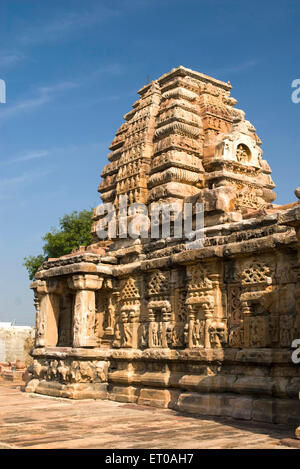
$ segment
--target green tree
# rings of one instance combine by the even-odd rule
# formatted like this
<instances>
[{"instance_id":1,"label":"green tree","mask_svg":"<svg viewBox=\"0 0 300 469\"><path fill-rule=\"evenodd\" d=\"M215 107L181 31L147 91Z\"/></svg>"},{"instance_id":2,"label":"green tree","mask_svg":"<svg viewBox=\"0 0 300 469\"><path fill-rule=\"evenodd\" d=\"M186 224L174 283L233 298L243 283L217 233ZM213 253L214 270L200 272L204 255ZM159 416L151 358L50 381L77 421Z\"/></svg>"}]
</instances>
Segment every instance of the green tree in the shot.
<instances>
[{"instance_id":1,"label":"green tree","mask_svg":"<svg viewBox=\"0 0 300 469\"><path fill-rule=\"evenodd\" d=\"M42 238L45 242L43 249L43 253L36 256L29 256L24 258L24 265L28 272L30 280L34 279L36 273L42 264L49 258L56 258L70 253L79 246L89 246L92 242L92 238L91 231L93 210L84 210L80 212L74 211L69 215L67 214L59 220L60 229L52 228L50 232L46 233Z\"/></svg>"},{"instance_id":2,"label":"green tree","mask_svg":"<svg viewBox=\"0 0 300 469\"><path fill-rule=\"evenodd\" d=\"M27 268L28 273L30 280L33 280L36 272L37 272L39 268L46 259L41 253L40 255L36 256L29 256L24 258L25 261L23 265Z\"/></svg>"}]
</instances>

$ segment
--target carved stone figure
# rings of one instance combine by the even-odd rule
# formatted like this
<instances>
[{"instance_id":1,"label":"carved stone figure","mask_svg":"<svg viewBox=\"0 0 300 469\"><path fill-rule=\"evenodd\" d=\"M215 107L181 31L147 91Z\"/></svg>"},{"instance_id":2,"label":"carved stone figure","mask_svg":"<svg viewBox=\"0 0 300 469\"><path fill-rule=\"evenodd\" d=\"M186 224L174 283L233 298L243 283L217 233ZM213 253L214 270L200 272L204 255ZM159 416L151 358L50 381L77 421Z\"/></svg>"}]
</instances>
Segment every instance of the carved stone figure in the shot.
<instances>
[{"instance_id":1,"label":"carved stone figure","mask_svg":"<svg viewBox=\"0 0 300 469\"><path fill-rule=\"evenodd\" d=\"M143 348L147 348L148 346L148 326L147 324L143 324L142 326L141 343L141 347Z\"/></svg>"},{"instance_id":2,"label":"carved stone figure","mask_svg":"<svg viewBox=\"0 0 300 469\"><path fill-rule=\"evenodd\" d=\"M108 161L101 174L102 179L99 190L103 204L108 204L115 216L106 241L99 238L99 225L108 223L101 204L94 212L93 244L56 259L47 260L38 272L33 283L36 311L36 338L33 352L33 378L26 390L57 396L65 395L77 398L97 398L167 407L185 411L269 422L286 423L286 415L295 427L300 425L299 370L291 359L291 342L300 335L300 200L287 205L273 204L275 196L270 166L262 157L261 140L243 111L234 107L237 102L230 94L230 84L179 66L138 90L138 99L127 113L109 148ZM145 236L138 236L139 223L127 206L137 201L145 206L129 207L155 215L153 224L147 224ZM180 210L157 215L157 207L177 204ZM137 236L129 237L126 228L136 221L134 232ZM201 233L201 244L192 244ZM166 219L170 219L170 230L166 230ZM191 207L191 213L185 213L186 207Z\"/></svg>"},{"instance_id":3,"label":"carved stone figure","mask_svg":"<svg viewBox=\"0 0 300 469\"><path fill-rule=\"evenodd\" d=\"M121 338L120 325L117 323L115 327L115 332L114 336L115 338L113 342L113 347L119 348L121 345Z\"/></svg>"},{"instance_id":4,"label":"carved stone figure","mask_svg":"<svg viewBox=\"0 0 300 469\"><path fill-rule=\"evenodd\" d=\"M226 325L222 322L215 321L210 324L209 329L211 347L214 348L221 348L226 344L227 340L227 336Z\"/></svg>"},{"instance_id":5,"label":"carved stone figure","mask_svg":"<svg viewBox=\"0 0 300 469\"><path fill-rule=\"evenodd\" d=\"M236 153L237 161L240 163L247 163L249 160L249 153L246 146L242 144L239 144L237 148Z\"/></svg>"},{"instance_id":6,"label":"carved stone figure","mask_svg":"<svg viewBox=\"0 0 300 469\"><path fill-rule=\"evenodd\" d=\"M193 340L193 346L198 347L201 345L201 326L199 318L198 320L197 318L193 326L192 336Z\"/></svg>"}]
</instances>

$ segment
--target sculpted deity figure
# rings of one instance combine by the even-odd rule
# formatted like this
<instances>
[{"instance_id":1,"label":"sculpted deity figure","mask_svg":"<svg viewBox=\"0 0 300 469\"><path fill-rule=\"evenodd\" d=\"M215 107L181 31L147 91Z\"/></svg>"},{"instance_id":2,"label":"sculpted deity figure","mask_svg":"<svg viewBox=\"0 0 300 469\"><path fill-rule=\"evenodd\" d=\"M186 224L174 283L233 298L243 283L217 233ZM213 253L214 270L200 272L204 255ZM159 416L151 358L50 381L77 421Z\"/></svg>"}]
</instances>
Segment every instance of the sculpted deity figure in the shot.
<instances>
[{"instance_id":1,"label":"sculpted deity figure","mask_svg":"<svg viewBox=\"0 0 300 469\"><path fill-rule=\"evenodd\" d=\"M209 328L210 339L210 343L212 348L221 348L226 342L226 327L224 323L222 322L217 321L219 322L213 321Z\"/></svg>"},{"instance_id":2,"label":"sculpted deity figure","mask_svg":"<svg viewBox=\"0 0 300 469\"><path fill-rule=\"evenodd\" d=\"M160 348L162 345L162 324L160 323L158 324L157 337L157 344Z\"/></svg>"},{"instance_id":3,"label":"sculpted deity figure","mask_svg":"<svg viewBox=\"0 0 300 469\"><path fill-rule=\"evenodd\" d=\"M125 347L131 346L132 342L132 332L130 328L130 324L128 322L128 317L126 313L127 312L122 312L121 315L121 319L123 326L122 342L122 346Z\"/></svg>"},{"instance_id":4,"label":"sculpted deity figure","mask_svg":"<svg viewBox=\"0 0 300 469\"><path fill-rule=\"evenodd\" d=\"M114 325L114 308L111 303L111 299L109 302L109 304L107 310L107 328L113 329Z\"/></svg>"},{"instance_id":5,"label":"sculpted deity figure","mask_svg":"<svg viewBox=\"0 0 300 469\"><path fill-rule=\"evenodd\" d=\"M189 325L187 324L185 324L184 329L184 345L187 347L189 347Z\"/></svg>"},{"instance_id":6,"label":"sculpted deity figure","mask_svg":"<svg viewBox=\"0 0 300 469\"><path fill-rule=\"evenodd\" d=\"M175 332L170 324L167 327L166 333L167 341L168 346L171 347L173 345L174 339L174 334L176 334L176 330Z\"/></svg>"},{"instance_id":7,"label":"sculpted deity figure","mask_svg":"<svg viewBox=\"0 0 300 469\"><path fill-rule=\"evenodd\" d=\"M152 326L152 339L153 345L154 347L158 346L158 323L154 322Z\"/></svg>"},{"instance_id":8,"label":"sculpted deity figure","mask_svg":"<svg viewBox=\"0 0 300 469\"><path fill-rule=\"evenodd\" d=\"M120 327L118 323L117 322L115 329L115 339L113 343L113 347L120 347L121 345L121 336Z\"/></svg>"},{"instance_id":9,"label":"sculpted deity figure","mask_svg":"<svg viewBox=\"0 0 300 469\"><path fill-rule=\"evenodd\" d=\"M154 322L152 326L152 342L154 347L161 347L162 345L162 324L157 322Z\"/></svg>"},{"instance_id":10,"label":"sculpted deity figure","mask_svg":"<svg viewBox=\"0 0 300 469\"><path fill-rule=\"evenodd\" d=\"M127 324L124 324L124 328L123 345L124 347L131 346L132 344L132 332L130 328L129 324L125 323Z\"/></svg>"},{"instance_id":11,"label":"sculpted deity figure","mask_svg":"<svg viewBox=\"0 0 300 469\"><path fill-rule=\"evenodd\" d=\"M194 324L193 326L193 330L192 335L193 345L196 347L200 346L200 323L199 319L196 319Z\"/></svg>"},{"instance_id":12,"label":"sculpted deity figure","mask_svg":"<svg viewBox=\"0 0 300 469\"><path fill-rule=\"evenodd\" d=\"M245 163L248 162L249 158L249 156L245 146L243 144L239 144L237 148L236 153L237 161L241 163Z\"/></svg>"},{"instance_id":13,"label":"sculpted deity figure","mask_svg":"<svg viewBox=\"0 0 300 469\"><path fill-rule=\"evenodd\" d=\"M141 346L144 348L148 347L148 326L145 324L144 323L142 327L141 342Z\"/></svg>"}]
</instances>

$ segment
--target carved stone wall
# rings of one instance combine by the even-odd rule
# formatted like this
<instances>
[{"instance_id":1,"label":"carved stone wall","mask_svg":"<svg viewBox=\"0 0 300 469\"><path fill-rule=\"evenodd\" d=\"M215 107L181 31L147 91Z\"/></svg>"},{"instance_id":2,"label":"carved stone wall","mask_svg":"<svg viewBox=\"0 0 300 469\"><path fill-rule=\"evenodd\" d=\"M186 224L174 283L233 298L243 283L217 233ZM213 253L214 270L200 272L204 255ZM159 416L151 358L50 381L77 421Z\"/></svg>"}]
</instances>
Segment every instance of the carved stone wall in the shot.
<instances>
[{"instance_id":1,"label":"carved stone wall","mask_svg":"<svg viewBox=\"0 0 300 469\"><path fill-rule=\"evenodd\" d=\"M119 218L119 195L126 195L128 203L143 202L149 207L152 202L204 203L204 241L201 248L187 249L185 237L135 240L111 239L109 252L97 251L96 227L99 217L96 213L93 230L96 244L90 249L44 263L33 284L37 312L33 375L27 386L28 391L73 398L94 397L173 408L183 411L297 425L300 421L300 368L291 361L293 340L300 338L300 312L299 201L286 207L272 204L275 197L269 164L262 159L261 141L243 111L234 108L236 100L230 96L231 85L179 66L142 88L132 110L127 114L110 147L109 162L103 171L99 189L103 202L112 202Z\"/></svg>"}]
</instances>

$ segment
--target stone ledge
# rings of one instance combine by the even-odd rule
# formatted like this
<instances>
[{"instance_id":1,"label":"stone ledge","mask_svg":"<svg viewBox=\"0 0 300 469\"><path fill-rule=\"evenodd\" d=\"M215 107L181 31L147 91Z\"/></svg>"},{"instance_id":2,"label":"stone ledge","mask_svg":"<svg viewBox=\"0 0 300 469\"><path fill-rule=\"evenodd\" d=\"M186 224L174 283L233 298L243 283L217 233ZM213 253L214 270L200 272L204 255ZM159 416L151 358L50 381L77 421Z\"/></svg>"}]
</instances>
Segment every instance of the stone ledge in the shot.
<instances>
[{"instance_id":1,"label":"stone ledge","mask_svg":"<svg viewBox=\"0 0 300 469\"><path fill-rule=\"evenodd\" d=\"M208 363L208 362L229 363L239 363L264 364L268 365L273 364L284 364L292 365L291 358L292 350L286 349L273 349L269 348L247 349L210 349L198 348L178 350L174 349L147 349L143 350L137 349L116 349L84 348L50 347L44 348L34 348L30 354L34 357L47 357L91 359L91 358L100 359L139 360L146 360L157 361L161 360L172 361L182 361L180 362L192 361Z\"/></svg>"},{"instance_id":2,"label":"stone ledge","mask_svg":"<svg viewBox=\"0 0 300 469\"><path fill-rule=\"evenodd\" d=\"M27 384L26 392L39 394L62 398L81 399L106 399L119 402L137 403L144 406L173 409L177 411L200 416L207 416L230 417L237 419L282 424L294 426L298 423L300 408L300 402L291 399L261 398L246 395L240 396L229 393L208 393L184 392L174 389L168 389L115 385L104 383L95 384L91 383L81 383L64 385L59 383L34 380Z\"/></svg>"}]
</instances>

